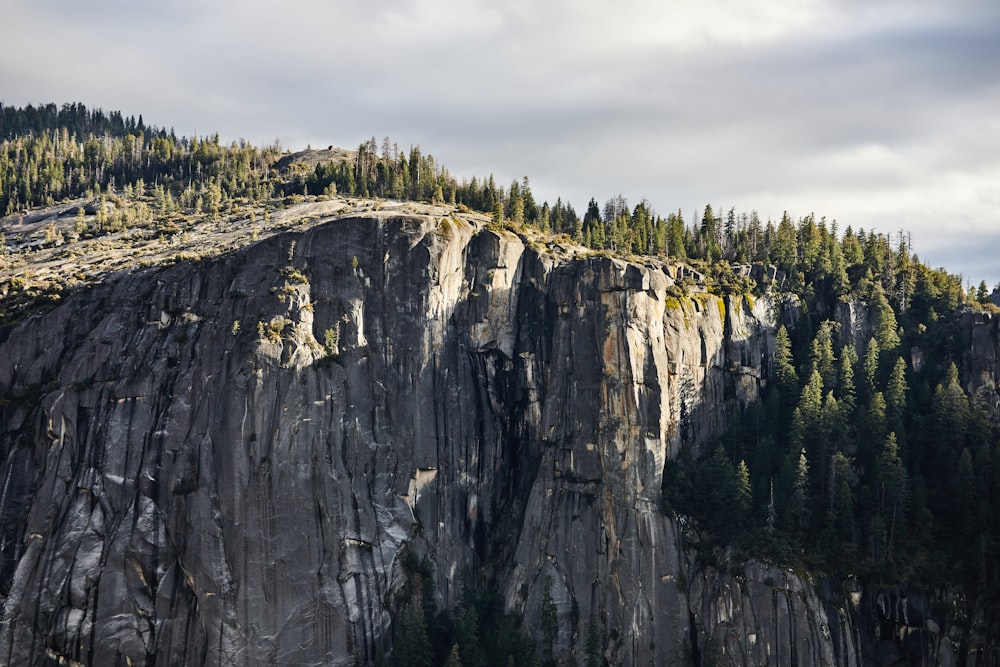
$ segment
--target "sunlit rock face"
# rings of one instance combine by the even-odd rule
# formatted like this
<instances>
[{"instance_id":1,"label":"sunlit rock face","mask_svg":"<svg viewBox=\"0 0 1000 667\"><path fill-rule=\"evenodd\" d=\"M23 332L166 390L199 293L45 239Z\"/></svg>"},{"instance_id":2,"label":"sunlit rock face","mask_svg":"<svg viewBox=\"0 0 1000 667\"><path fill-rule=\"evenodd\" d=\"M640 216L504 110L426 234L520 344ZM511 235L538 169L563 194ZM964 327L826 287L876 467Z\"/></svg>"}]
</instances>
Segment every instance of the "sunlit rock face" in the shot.
<instances>
[{"instance_id":1,"label":"sunlit rock face","mask_svg":"<svg viewBox=\"0 0 1000 667\"><path fill-rule=\"evenodd\" d=\"M536 640L542 641L540 614L546 582L559 617L555 654L579 658L588 622L599 624L608 665L673 664L715 651L729 664L832 664L861 665L851 612L804 577L753 565L739 577L694 571L680 545L677 525L659 509L664 462L685 446L698 446L719 433L735 411L757 397L768 376L776 328L797 318L797 301L686 293L675 287L676 265L631 263L567 247L544 248L470 220L375 214L325 222L303 232L286 232L229 255L120 275L0 332L0 538L0 663L12 665L204 665L373 664L392 651L393 596L403 583L402 554L408 550L431 558L439 606L454 606L468 574L496 587Z\"/></svg>"}]
</instances>

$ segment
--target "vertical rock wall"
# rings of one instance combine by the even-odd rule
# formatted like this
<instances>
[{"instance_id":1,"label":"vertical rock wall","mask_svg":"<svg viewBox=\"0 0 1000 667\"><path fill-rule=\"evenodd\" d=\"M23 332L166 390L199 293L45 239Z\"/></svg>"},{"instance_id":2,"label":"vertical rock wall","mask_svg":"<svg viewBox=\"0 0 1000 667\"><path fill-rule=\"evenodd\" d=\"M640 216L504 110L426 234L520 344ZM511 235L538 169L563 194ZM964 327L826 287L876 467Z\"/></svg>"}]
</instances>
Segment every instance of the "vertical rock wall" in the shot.
<instances>
[{"instance_id":1,"label":"vertical rock wall","mask_svg":"<svg viewBox=\"0 0 1000 667\"><path fill-rule=\"evenodd\" d=\"M512 234L486 231L464 220L376 216L332 221L309 230L274 237L233 255L123 275L0 332L0 420L0 664L193 665L371 664L390 650L393 594L401 585L404 548L431 557L441 605L457 603L462 575L471 572L494 583L540 641L540 607L547 581L559 620L557 654L578 657L588 622L599 625L609 665L676 664L716 646L750 664L797 655L800 664L858 664L849 627L798 578L749 569L742 581L688 572L673 522L659 510L663 465L683 444L698 445L721 431L734 409L758 397L780 318L796 305L673 290L672 268L565 251L533 249Z\"/></svg>"}]
</instances>

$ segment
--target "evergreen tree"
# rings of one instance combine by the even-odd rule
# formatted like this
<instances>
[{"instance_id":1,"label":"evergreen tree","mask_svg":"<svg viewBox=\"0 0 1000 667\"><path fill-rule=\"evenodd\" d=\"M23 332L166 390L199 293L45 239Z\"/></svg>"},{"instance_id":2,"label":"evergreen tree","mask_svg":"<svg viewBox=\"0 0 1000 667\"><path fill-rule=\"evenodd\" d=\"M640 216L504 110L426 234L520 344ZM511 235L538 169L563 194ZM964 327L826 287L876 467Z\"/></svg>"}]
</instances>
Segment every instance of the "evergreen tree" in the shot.
<instances>
[{"instance_id":1,"label":"evergreen tree","mask_svg":"<svg viewBox=\"0 0 1000 667\"><path fill-rule=\"evenodd\" d=\"M895 350L900 344L897 320L880 284L876 284L869 304L875 337L878 342L880 351L890 352Z\"/></svg>"},{"instance_id":2,"label":"evergreen tree","mask_svg":"<svg viewBox=\"0 0 1000 667\"><path fill-rule=\"evenodd\" d=\"M831 292L834 297L839 297L848 294L851 288L850 280L846 271L847 265L847 261L844 256L841 246L834 237L829 245L829 257L831 280Z\"/></svg>"},{"instance_id":3,"label":"evergreen tree","mask_svg":"<svg viewBox=\"0 0 1000 667\"><path fill-rule=\"evenodd\" d=\"M951 480L952 513L955 539L960 543L968 545L975 540L976 515L978 508L976 493L976 475L971 454L968 448L963 448L954 467L955 472Z\"/></svg>"},{"instance_id":4,"label":"evergreen tree","mask_svg":"<svg viewBox=\"0 0 1000 667\"><path fill-rule=\"evenodd\" d=\"M977 289L975 299L980 305L986 305L990 303L990 293L988 289L986 281L982 279Z\"/></svg>"},{"instance_id":5,"label":"evergreen tree","mask_svg":"<svg viewBox=\"0 0 1000 667\"><path fill-rule=\"evenodd\" d=\"M744 463L741 470L735 467L721 448L715 448L714 453L698 465L691 505L698 519L699 529L709 536L709 541L716 540L724 544L736 539L746 527L751 501L749 478L749 471ZM744 472L746 476L744 485Z\"/></svg>"},{"instance_id":6,"label":"evergreen tree","mask_svg":"<svg viewBox=\"0 0 1000 667\"><path fill-rule=\"evenodd\" d=\"M460 657L458 644L454 644L445 663L445 667L462 667L462 663Z\"/></svg>"},{"instance_id":7,"label":"evergreen tree","mask_svg":"<svg viewBox=\"0 0 1000 667\"><path fill-rule=\"evenodd\" d=\"M687 256L687 252L684 240L684 223L682 213L680 209L676 214L672 213L668 215L667 222L667 246L666 251L669 255L684 260Z\"/></svg>"},{"instance_id":8,"label":"evergreen tree","mask_svg":"<svg viewBox=\"0 0 1000 667\"><path fill-rule=\"evenodd\" d=\"M773 536L776 530L778 515L776 506L773 480L771 480L769 484L769 492L766 516L765 530L769 536Z\"/></svg>"},{"instance_id":9,"label":"evergreen tree","mask_svg":"<svg viewBox=\"0 0 1000 667\"><path fill-rule=\"evenodd\" d=\"M824 398L818 430L816 434L818 463L820 471L820 489L822 497L832 500L836 489L835 479L837 472L833 465L833 459L836 454L845 448L848 443L847 432L847 420L843 410L831 390Z\"/></svg>"},{"instance_id":10,"label":"evergreen tree","mask_svg":"<svg viewBox=\"0 0 1000 667\"><path fill-rule=\"evenodd\" d=\"M884 440L888 433L887 424L886 404L883 392L876 392L873 396L869 403L865 421L867 441L869 447L873 447Z\"/></svg>"},{"instance_id":11,"label":"evergreen tree","mask_svg":"<svg viewBox=\"0 0 1000 667\"><path fill-rule=\"evenodd\" d=\"M857 362L857 356L852 345L846 345L842 350L839 362L838 375L838 395L843 408L848 414L853 412L856 402L856 393L854 377L854 366Z\"/></svg>"},{"instance_id":12,"label":"evergreen tree","mask_svg":"<svg viewBox=\"0 0 1000 667\"><path fill-rule=\"evenodd\" d=\"M801 220L798 228L801 264L802 270L810 276L818 280L824 279L829 272L829 267L826 263L826 257L823 251L823 230L816 224L814 216L810 214Z\"/></svg>"},{"instance_id":13,"label":"evergreen tree","mask_svg":"<svg viewBox=\"0 0 1000 667\"><path fill-rule=\"evenodd\" d=\"M857 538L856 531L854 497L852 491L852 485L857 481L851 461L842 453L838 452L834 457L832 486L836 491L834 502L834 532L836 540L833 555L848 558L855 554Z\"/></svg>"},{"instance_id":14,"label":"evergreen tree","mask_svg":"<svg viewBox=\"0 0 1000 667\"><path fill-rule=\"evenodd\" d=\"M786 406L790 407L793 403L798 387L798 378L791 349L791 344L787 329L782 325L777 332L775 341L774 366L775 377Z\"/></svg>"},{"instance_id":15,"label":"evergreen tree","mask_svg":"<svg viewBox=\"0 0 1000 667\"><path fill-rule=\"evenodd\" d=\"M478 612L475 606L475 602L470 592L466 590L463 595L463 603L459 606L455 619L455 633L459 648L462 662L466 667L484 667L487 663L480 641L480 632Z\"/></svg>"},{"instance_id":16,"label":"evergreen tree","mask_svg":"<svg viewBox=\"0 0 1000 667\"><path fill-rule=\"evenodd\" d=\"M519 225L524 223L524 201L521 192L520 184L516 180L512 182L508 192L506 214L514 223Z\"/></svg>"},{"instance_id":17,"label":"evergreen tree","mask_svg":"<svg viewBox=\"0 0 1000 667\"><path fill-rule=\"evenodd\" d=\"M494 200L492 211L492 222L496 225L503 225L505 220L502 199L498 198Z\"/></svg>"},{"instance_id":18,"label":"evergreen tree","mask_svg":"<svg viewBox=\"0 0 1000 667\"><path fill-rule=\"evenodd\" d=\"M397 619L390 664L394 667L433 667L433 651L428 635L423 610L419 604L409 604L403 610Z\"/></svg>"},{"instance_id":19,"label":"evergreen tree","mask_svg":"<svg viewBox=\"0 0 1000 667\"><path fill-rule=\"evenodd\" d=\"M807 531L810 514L809 475L809 465L805 450L801 449L795 470L792 500L792 513L795 531L801 535Z\"/></svg>"},{"instance_id":20,"label":"evergreen tree","mask_svg":"<svg viewBox=\"0 0 1000 667\"><path fill-rule=\"evenodd\" d=\"M897 357L886 386L885 394L887 423L889 430L902 435L904 431L904 418L906 413L908 388L906 380L906 364L902 357Z\"/></svg>"},{"instance_id":21,"label":"evergreen tree","mask_svg":"<svg viewBox=\"0 0 1000 667\"><path fill-rule=\"evenodd\" d=\"M797 246L797 232L786 210L778 227L771 255L775 263L783 270L791 272L796 270L798 265Z\"/></svg>"},{"instance_id":22,"label":"evergreen tree","mask_svg":"<svg viewBox=\"0 0 1000 667\"><path fill-rule=\"evenodd\" d=\"M931 512L942 511L948 514L956 507L954 494L968 489L956 490L944 472L957 470L960 455L965 448L968 430L973 420L968 398L959 383L957 368L952 362L946 370L945 376L934 390L929 413L924 421L924 428L914 430L920 437L916 447L914 464L927 471L928 506ZM963 520L963 516L953 516L952 522ZM967 505L962 511L973 511L972 505Z\"/></svg>"},{"instance_id":23,"label":"evergreen tree","mask_svg":"<svg viewBox=\"0 0 1000 667\"><path fill-rule=\"evenodd\" d=\"M737 472L739 496L739 506L743 515L747 516L752 506L752 493L749 470L745 460L741 460L737 468Z\"/></svg>"},{"instance_id":24,"label":"evergreen tree","mask_svg":"<svg viewBox=\"0 0 1000 667\"><path fill-rule=\"evenodd\" d=\"M820 324L810 346L810 366L821 374L823 388L827 390L833 389L837 382L837 369L833 346L833 341L835 333L835 323L828 320Z\"/></svg>"},{"instance_id":25,"label":"evergreen tree","mask_svg":"<svg viewBox=\"0 0 1000 667\"><path fill-rule=\"evenodd\" d=\"M863 362L863 378L864 396L869 399L873 396L877 389L877 376L879 367L880 349L880 345L875 337L869 340L865 355Z\"/></svg>"},{"instance_id":26,"label":"evergreen tree","mask_svg":"<svg viewBox=\"0 0 1000 667\"><path fill-rule=\"evenodd\" d=\"M895 433L889 433L879 460L877 472L878 482L878 510L882 515L884 525L888 527L887 541L885 548L886 559L892 559L894 543L902 536L909 495L906 471L899 457Z\"/></svg>"},{"instance_id":27,"label":"evergreen tree","mask_svg":"<svg viewBox=\"0 0 1000 667\"><path fill-rule=\"evenodd\" d=\"M808 441L811 445L816 443L816 439L810 436L816 433L820 425L820 419L822 411L823 391L822 380L818 371L814 369L802 390L798 404L793 412L790 441L794 449L803 449ZM810 452L815 457L816 451Z\"/></svg>"},{"instance_id":28,"label":"evergreen tree","mask_svg":"<svg viewBox=\"0 0 1000 667\"><path fill-rule=\"evenodd\" d=\"M585 242L593 248L598 249L604 249L606 235L604 222L601 217L600 209L595 199L591 198L582 222L582 231Z\"/></svg>"},{"instance_id":29,"label":"evergreen tree","mask_svg":"<svg viewBox=\"0 0 1000 667\"><path fill-rule=\"evenodd\" d=\"M718 221L714 214L711 205L706 205L702 218L699 233L698 240L702 256L706 261L710 262L721 257L722 251L719 241L719 236Z\"/></svg>"},{"instance_id":30,"label":"evergreen tree","mask_svg":"<svg viewBox=\"0 0 1000 667\"><path fill-rule=\"evenodd\" d=\"M940 449L956 452L963 446L967 427L971 420L971 413L968 399L959 382L957 366L953 362L948 366L944 379L936 387L932 401L929 433ZM946 465L945 461L937 460L936 465Z\"/></svg>"}]
</instances>

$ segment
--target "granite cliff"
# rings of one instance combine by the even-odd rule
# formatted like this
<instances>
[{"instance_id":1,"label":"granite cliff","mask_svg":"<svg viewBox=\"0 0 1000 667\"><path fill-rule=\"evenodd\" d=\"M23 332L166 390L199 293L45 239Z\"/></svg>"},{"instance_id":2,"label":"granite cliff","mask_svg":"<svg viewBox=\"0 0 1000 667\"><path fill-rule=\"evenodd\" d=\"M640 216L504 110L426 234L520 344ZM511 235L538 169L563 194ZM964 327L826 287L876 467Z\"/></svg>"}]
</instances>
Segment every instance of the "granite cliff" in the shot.
<instances>
[{"instance_id":1,"label":"granite cliff","mask_svg":"<svg viewBox=\"0 0 1000 667\"><path fill-rule=\"evenodd\" d=\"M493 585L539 643L543 596L549 596L559 619L554 654L579 658L588 621L601 627L603 660L612 665L708 663L708 655L726 664L862 665L876 659L865 609L881 609L893 628L932 635L927 655L947 663L950 652L939 624L898 619L860 591L758 563L724 574L692 563L677 525L660 507L664 461L721 433L731 412L756 399L768 376L775 331L781 322L794 323L800 306L794 296L721 297L676 285L685 268L649 259L645 265L487 228L482 218L372 212L325 220L302 230L285 231L222 255L115 274L0 331L0 663L14 665L205 665L374 664L392 651L395 593L404 584L404 554L426 555L433 566L436 599L443 608L457 604L463 576ZM972 338L994 356L975 366L977 386L996 392L997 321L986 320Z\"/></svg>"}]
</instances>

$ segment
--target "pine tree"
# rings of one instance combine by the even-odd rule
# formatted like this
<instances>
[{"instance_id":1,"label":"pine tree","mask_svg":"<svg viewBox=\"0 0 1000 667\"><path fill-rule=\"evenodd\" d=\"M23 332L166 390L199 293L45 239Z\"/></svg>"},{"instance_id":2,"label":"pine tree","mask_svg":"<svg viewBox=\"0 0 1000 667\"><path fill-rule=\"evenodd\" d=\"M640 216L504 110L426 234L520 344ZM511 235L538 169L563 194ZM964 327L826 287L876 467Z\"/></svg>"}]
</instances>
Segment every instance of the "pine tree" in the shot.
<instances>
[{"instance_id":1,"label":"pine tree","mask_svg":"<svg viewBox=\"0 0 1000 667\"><path fill-rule=\"evenodd\" d=\"M963 448L957 462L951 483L954 522L955 536L961 543L969 544L975 537L975 518L978 507L976 495L976 475L971 454L968 448Z\"/></svg>"},{"instance_id":2,"label":"pine tree","mask_svg":"<svg viewBox=\"0 0 1000 667\"><path fill-rule=\"evenodd\" d=\"M834 238L830 246L829 252L831 272L831 288L833 295L838 297L849 293L851 288L850 281L846 271L847 261L844 256L841 245Z\"/></svg>"},{"instance_id":3,"label":"pine tree","mask_svg":"<svg viewBox=\"0 0 1000 667\"><path fill-rule=\"evenodd\" d=\"M829 390L836 386L837 378L837 369L833 346L833 341L835 333L835 323L828 320L821 323L810 346L810 366L821 374L824 389Z\"/></svg>"},{"instance_id":4,"label":"pine tree","mask_svg":"<svg viewBox=\"0 0 1000 667\"><path fill-rule=\"evenodd\" d=\"M778 386L786 405L789 409L794 402L798 387L798 377L795 369L790 340L787 329L782 325L777 332L775 342L775 350L773 359L775 376Z\"/></svg>"},{"instance_id":5,"label":"pine tree","mask_svg":"<svg viewBox=\"0 0 1000 667\"><path fill-rule=\"evenodd\" d=\"M463 664L467 667L485 667L487 662L480 639L479 616L475 604L474 596L467 587L463 594L463 599L457 610L454 618L455 634L458 643Z\"/></svg>"},{"instance_id":6,"label":"pine tree","mask_svg":"<svg viewBox=\"0 0 1000 667\"><path fill-rule=\"evenodd\" d=\"M906 380L906 363L902 357L897 357L886 386L885 394L887 425L888 429L898 434L902 439L907 400L908 386Z\"/></svg>"},{"instance_id":7,"label":"pine tree","mask_svg":"<svg viewBox=\"0 0 1000 667\"><path fill-rule=\"evenodd\" d=\"M936 387L932 401L929 429L930 435L940 450L958 451L964 444L965 437L971 414L968 399L959 382L957 366L952 362L946 370L945 378ZM946 465L945 460L937 460L936 465Z\"/></svg>"},{"instance_id":8,"label":"pine tree","mask_svg":"<svg viewBox=\"0 0 1000 667\"><path fill-rule=\"evenodd\" d=\"M879 366L880 350L880 345L876 338L869 339L869 341L863 362L863 379L864 396L870 399L876 391L877 378Z\"/></svg>"},{"instance_id":9,"label":"pine tree","mask_svg":"<svg viewBox=\"0 0 1000 667\"><path fill-rule=\"evenodd\" d=\"M819 280L824 279L830 268L826 262L826 257L823 251L823 230L817 225L813 214L809 214L801 220L798 228L801 263L802 269L814 279Z\"/></svg>"},{"instance_id":10,"label":"pine tree","mask_svg":"<svg viewBox=\"0 0 1000 667\"><path fill-rule=\"evenodd\" d=\"M832 507L834 514L834 532L839 541L853 543L855 539L854 528L854 498L851 489L857 482L857 476L851 461L844 452L838 452L833 455L830 484L834 491Z\"/></svg>"},{"instance_id":11,"label":"pine tree","mask_svg":"<svg viewBox=\"0 0 1000 667\"><path fill-rule=\"evenodd\" d=\"M775 501L774 486L773 478L769 485L769 498L767 508L765 530L769 536L773 536L776 529L778 515Z\"/></svg>"},{"instance_id":12,"label":"pine tree","mask_svg":"<svg viewBox=\"0 0 1000 667\"><path fill-rule=\"evenodd\" d=\"M462 667L462 664L459 653L459 648L458 644L454 644L445 663L445 667Z\"/></svg>"},{"instance_id":13,"label":"pine tree","mask_svg":"<svg viewBox=\"0 0 1000 667\"><path fill-rule=\"evenodd\" d=\"M433 667L433 653L426 626L423 610L419 604L411 603L399 615L394 634L393 649L390 664L394 667Z\"/></svg>"},{"instance_id":14,"label":"pine tree","mask_svg":"<svg viewBox=\"0 0 1000 667\"><path fill-rule=\"evenodd\" d=\"M800 534L807 532L810 514L809 475L809 465L805 450L801 449L795 471L791 511L795 523L794 528Z\"/></svg>"},{"instance_id":15,"label":"pine tree","mask_svg":"<svg viewBox=\"0 0 1000 667\"><path fill-rule=\"evenodd\" d=\"M702 249L702 255L705 260L709 262L719 258L722 252L718 240L718 225L711 204L705 206L699 231L699 243Z\"/></svg>"},{"instance_id":16,"label":"pine tree","mask_svg":"<svg viewBox=\"0 0 1000 667\"><path fill-rule=\"evenodd\" d=\"M797 242L797 235L795 227L786 211L783 215L778 227L772 250L772 258L779 268L789 272L795 271L798 265Z\"/></svg>"},{"instance_id":17,"label":"pine tree","mask_svg":"<svg viewBox=\"0 0 1000 667\"><path fill-rule=\"evenodd\" d=\"M512 182L508 192L506 213L508 218L512 220L514 223L519 225L524 223L524 203L519 182L516 180Z\"/></svg>"},{"instance_id":18,"label":"pine tree","mask_svg":"<svg viewBox=\"0 0 1000 667\"><path fill-rule=\"evenodd\" d=\"M980 305L986 305L990 303L990 293L988 289L986 281L982 279L977 289L975 299Z\"/></svg>"},{"instance_id":19,"label":"pine tree","mask_svg":"<svg viewBox=\"0 0 1000 667\"><path fill-rule=\"evenodd\" d=\"M836 474L833 464L833 456L847 446L847 425L845 416L842 409L833 392L829 391L824 398L821 415L815 437L817 441L817 457L820 473L820 488L822 496L832 501L836 488L834 481Z\"/></svg>"},{"instance_id":20,"label":"pine tree","mask_svg":"<svg viewBox=\"0 0 1000 667\"><path fill-rule=\"evenodd\" d=\"M737 470L739 496L740 500L740 505L743 509L744 513L748 513L752 505L752 493L750 479L749 469L745 461L741 459L738 465Z\"/></svg>"},{"instance_id":21,"label":"pine tree","mask_svg":"<svg viewBox=\"0 0 1000 667\"><path fill-rule=\"evenodd\" d=\"M898 331L898 324L894 313L880 284L876 284L871 299L870 307L874 335L879 344L879 350L889 352L894 350L899 346L900 342Z\"/></svg>"},{"instance_id":22,"label":"pine tree","mask_svg":"<svg viewBox=\"0 0 1000 667\"><path fill-rule=\"evenodd\" d=\"M798 404L793 412L791 426L790 443L794 449L800 449L805 447L807 442L814 447L818 444L814 436L818 432L822 411L823 393L822 380L818 371L814 369L802 390ZM816 454L815 449L812 454Z\"/></svg>"},{"instance_id":23,"label":"pine tree","mask_svg":"<svg viewBox=\"0 0 1000 667\"><path fill-rule=\"evenodd\" d=\"M528 177L524 176L521 183L521 194L523 205L523 209L524 221L529 224L534 224L538 221L539 215L539 209L533 195L530 185Z\"/></svg>"},{"instance_id":24,"label":"pine tree","mask_svg":"<svg viewBox=\"0 0 1000 667\"><path fill-rule=\"evenodd\" d=\"M699 530L724 544L736 539L744 530L748 516L750 495L749 472L744 462L741 471L733 465L720 446L714 450L713 455L698 464L693 494L692 504L699 522ZM742 473L746 473L745 486Z\"/></svg>"},{"instance_id":25,"label":"pine tree","mask_svg":"<svg viewBox=\"0 0 1000 667\"><path fill-rule=\"evenodd\" d=\"M834 524L838 550L843 558L853 558L856 548L856 528L854 503L850 485L847 479L841 479L837 488L835 518Z\"/></svg>"},{"instance_id":26,"label":"pine tree","mask_svg":"<svg viewBox=\"0 0 1000 667\"><path fill-rule=\"evenodd\" d=\"M686 259L687 255L684 239L684 225L682 211L675 213L669 213L667 220L667 232L666 251L670 256L682 259Z\"/></svg>"},{"instance_id":27,"label":"pine tree","mask_svg":"<svg viewBox=\"0 0 1000 667\"><path fill-rule=\"evenodd\" d=\"M878 511L883 515L883 523L888 530L885 552L887 560L892 558L894 542L902 534L909 495L905 468L899 458L895 433L890 432L879 459L877 471L878 483Z\"/></svg>"},{"instance_id":28,"label":"pine tree","mask_svg":"<svg viewBox=\"0 0 1000 667\"><path fill-rule=\"evenodd\" d=\"M494 200L492 211L492 223L495 225L504 225L504 209L503 204L500 198Z\"/></svg>"},{"instance_id":29,"label":"pine tree","mask_svg":"<svg viewBox=\"0 0 1000 667\"><path fill-rule=\"evenodd\" d=\"M869 403L865 421L867 439L870 445L875 446L886 438L888 432L887 428L886 405L883 392L876 392L873 396Z\"/></svg>"},{"instance_id":30,"label":"pine tree","mask_svg":"<svg viewBox=\"0 0 1000 667\"><path fill-rule=\"evenodd\" d=\"M838 377L838 395L844 410L849 414L853 413L856 403L856 391L854 377L854 366L857 362L857 356L855 351L853 345L845 345L841 352L841 357L839 362Z\"/></svg>"}]
</instances>

